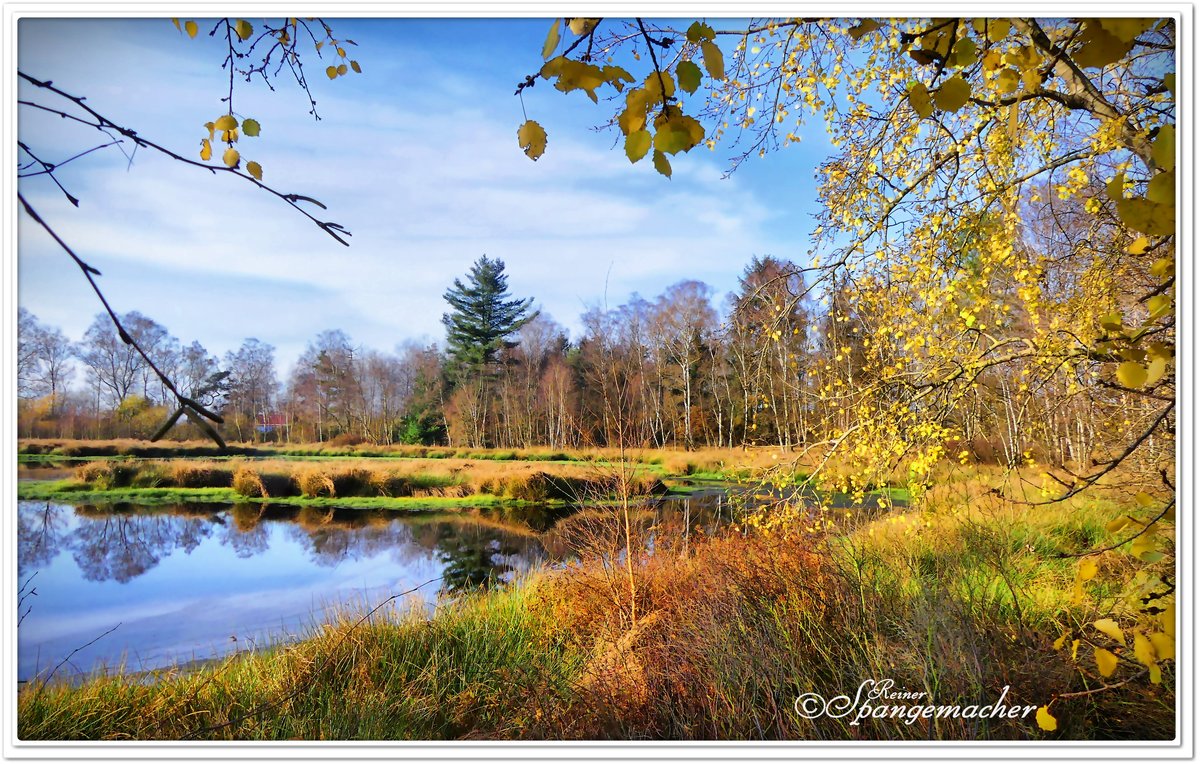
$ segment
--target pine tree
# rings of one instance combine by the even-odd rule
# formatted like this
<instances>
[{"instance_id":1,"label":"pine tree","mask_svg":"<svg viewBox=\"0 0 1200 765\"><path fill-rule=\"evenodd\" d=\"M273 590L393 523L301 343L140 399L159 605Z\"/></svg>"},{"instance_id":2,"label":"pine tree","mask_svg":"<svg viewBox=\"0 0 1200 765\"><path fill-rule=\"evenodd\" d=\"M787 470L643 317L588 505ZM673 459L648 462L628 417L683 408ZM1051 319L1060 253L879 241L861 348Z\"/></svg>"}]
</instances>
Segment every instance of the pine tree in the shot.
<instances>
[{"instance_id":1,"label":"pine tree","mask_svg":"<svg viewBox=\"0 0 1200 765\"><path fill-rule=\"evenodd\" d=\"M471 375L487 371L495 362L501 349L513 345L506 339L539 314L529 312L534 298L510 301L503 261L482 256L471 268L465 286L461 279L455 279L453 286L443 295L453 311L443 315L442 320L447 329L447 349L452 379L459 380Z\"/></svg>"}]
</instances>

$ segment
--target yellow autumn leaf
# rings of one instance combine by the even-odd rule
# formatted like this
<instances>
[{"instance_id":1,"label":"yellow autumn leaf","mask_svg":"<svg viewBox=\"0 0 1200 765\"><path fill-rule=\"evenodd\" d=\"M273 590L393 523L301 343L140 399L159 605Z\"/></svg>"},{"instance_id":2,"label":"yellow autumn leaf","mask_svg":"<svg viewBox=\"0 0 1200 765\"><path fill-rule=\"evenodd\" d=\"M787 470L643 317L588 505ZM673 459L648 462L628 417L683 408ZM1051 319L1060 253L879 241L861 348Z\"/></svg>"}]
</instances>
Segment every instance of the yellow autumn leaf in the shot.
<instances>
[{"instance_id":1,"label":"yellow autumn leaf","mask_svg":"<svg viewBox=\"0 0 1200 765\"><path fill-rule=\"evenodd\" d=\"M350 65L352 70L357 73L363 73L360 64L355 60L351 60Z\"/></svg>"},{"instance_id":2,"label":"yellow autumn leaf","mask_svg":"<svg viewBox=\"0 0 1200 765\"><path fill-rule=\"evenodd\" d=\"M1098 564L1094 558L1085 558L1080 563L1078 571L1078 576L1081 581L1089 581L1097 575L1099 569Z\"/></svg>"},{"instance_id":3,"label":"yellow autumn leaf","mask_svg":"<svg viewBox=\"0 0 1200 765\"><path fill-rule=\"evenodd\" d=\"M253 26L247 21L242 19L238 19L234 26L234 30L240 40L247 40L253 33Z\"/></svg>"},{"instance_id":4,"label":"yellow autumn leaf","mask_svg":"<svg viewBox=\"0 0 1200 765\"><path fill-rule=\"evenodd\" d=\"M1106 526L1107 531L1114 534L1119 532L1133 522L1131 518L1127 515L1123 515L1110 521Z\"/></svg>"},{"instance_id":5,"label":"yellow autumn leaf","mask_svg":"<svg viewBox=\"0 0 1200 765\"><path fill-rule=\"evenodd\" d=\"M1020 76L1014 69L1005 69L997 76L996 83L997 89L1002 93L1010 93L1016 90L1020 82Z\"/></svg>"},{"instance_id":6,"label":"yellow autumn leaf","mask_svg":"<svg viewBox=\"0 0 1200 765\"><path fill-rule=\"evenodd\" d=\"M1138 389L1146 382L1148 374L1147 369L1139 363L1132 361L1126 361L1119 365L1115 375L1122 386L1131 389Z\"/></svg>"},{"instance_id":7,"label":"yellow autumn leaf","mask_svg":"<svg viewBox=\"0 0 1200 765\"><path fill-rule=\"evenodd\" d=\"M257 180L261 182L263 173L261 166L257 161L252 161L246 164L246 169L249 174Z\"/></svg>"},{"instance_id":8,"label":"yellow autumn leaf","mask_svg":"<svg viewBox=\"0 0 1200 765\"><path fill-rule=\"evenodd\" d=\"M945 82L932 95L934 104L942 111L956 112L966 104L971 94L970 84L960 75L956 75Z\"/></svg>"},{"instance_id":9,"label":"yellow autumn leaf","mask_svg":"<svg viewBox=\"0 0 1200 765\"><path fill-rule=\"evenodd\" d=\"M1173 637L1165 633L1151 633L1148 638L1152 646L1157 657L1162 660L1174 659L1175 655L1175 642Z\"/></svg>"},{"instance_id":10,"label":"yellow autumn leaf","mask_svg":"<svg viewBox=\"0 0 1200 765\"><path fill-rule=\"evenodd\" d=\"M722 81L725 79L723 53L717 45L709 40L703 40L700 44L705 68L711 78L715 80Z\"/></svg>"},{"instance_id":11,"label":"yellow autumn leaf","mask_svg":"<svg viewBox=\"0 0 1200 765\"><path fill-rule=\"evenodd\" d=\"M238 164L240 157L239 151L231 147L223 153L222 160L226 166L233 168Z\"/></svg>"},{"instance_id":12,"label":"yellow autumn leaf","mask_svg":"<svg viewBox=\"0 0 1200 765\"><path fill-rule=\"evenodd\" d=\"M226 114L219 117L214 123L215 130L226 131L236 129L239 124L238 120L230 114Z\"/></svg>"},{"instance_id":13,"label":"yellow autumn leaf","mask_svg":"<svg viewBox=\"0 0 1200 765\"><path fill-rule=\"evenodd\" d=\"M625 142L625 150L630 162L635 163L644 157L651 147L652 138L649 132L643 129L632 132L628 135Z\"/></svg>"},{"instance_id":14,"label":"yellow autumn leaf","mask_svg":"<svg viewBox=\"0 0 1200 765\"><path fill-rule=\"evenodd\" d=\"M201 144L200 158L204 161L210 160L212 156L212 148L209 139L202 139Z\"/></svg>"},{"instance_id":15,"label":"yellow autumn leaf","mask_svg":"<svg viewBox=\"0 0 1200 765\"><path fill-rule=\"evenodd\" d=\"M1057 720L1049 711L1048 706L1042 706L1037 709L1036 716L1036 721L1040 729L1047 731L1053 731L1057 729Z\"/></svg>"},{"instance_id":16,"label":"yellow autumn leaf","mask_svg":"<svg viewBox=\"0 0 1200 765\"><path fill-rule=\"evenodd\" d=\"M949 65L958 68L964 68L968 67L976 62L978 58L978 51L976 43L970 37L963 37L956 42L952 50L948 61Z\"/></svg>"},{"instance_id":17,"label":"yellow autumn leaf","mask_svg":"<svg viewBox=\"0 0 1200 765\"><path fill-rule=\"evenodd\" d=\"M1162 559L1163 554L1156 550L1157 537L1152 528L1132 541L1130 552L1132 555L1146 562L1152 563Z\"/></svg>"},{"instance_id":18,"label":"yellow autumn leaf","mask_svg":"<svg viewBox=\"0 0 1200 765\"><path fill-rule=\"evenodd\" d=\"M542 54L544 60L548 60L559 45L560 35L561 19L556 18L547 34L543 45Z\"/></svg>"},{"instance_id":19,"label":"yellow autumn leaf","mask_svg":"<svg viewBox=\"0 0 1200 765\"><path fill-rule=\"evenodd\" d=\"M348 69L347 65L343 64L337 65L337 72L338 76L347 74Z\"/></svg>"},{"instance_id":20,"label":"yellow autumn leaf","mask_svg":"<svg viewBox=\"0 0 1200 765\"><path fill-rule=\"evenodd\" d=\"M334 79L338 76L337 67L331 65L325 70L327 75L329 79Z\"/></svg>"},{"instance_id":21,"label":"yellow autumn leaf","mask_svg":"<svg viewBox=\"0 0 1200 765\"><path fill-rule=\"evenodd\" d=\"M567 24L571 32L576 35L582 35L591 31L600 20L596 18L571 18Z\"/></svg>"},{"instance_id":22,"label":"yellow autumn leaf","mask_svg":"<svg viewBox=\"0 0 1200 765\"><path fill-rule=\"evenodd\" d=\"M933 105L928 91L925 85L919 82L915 82L909 90L908 95L908 100L910 105L920 118L927 118L933 114Z\"/></svg>"},{"instance_id":23,"label":"yellow autumn leaf","mask_svg":"<svg viewBox=\"0 0 1200 765\"><path fill-rule=\"evenodd\" d=\"M185 30L189 37L194 39L198 33L198 25L195 21L189 20L184 25Z\"/></svg>"},{"instance_id":24,"label":"yellow autumn leaf","mask_svg":"<svg viewBox=\"0 0 1200 765\"><path fill-rule=\"evenodd\" d=\"M1123 631L1113 619L1105 618L1093 622L1093 626L1099 631L1123 645L1125 644L1125 637Z\"/></svg>"},{"instance_id":25,"label":"yellow autumn leaf","mask_svg":"<svg viewBox=\"0 0 1200 765\"><path fill-rule=\"evenodd\" d=\"M1112 18L1102 18L1098 20L1104 30L1124 43L1132 41L1140 34L1153 26L1155 19L1149 18L1128 18L1114 17Z\"/></svg>"},{"instance_id":26,"label":"yellow autumn leaf","mask_svg":"<svg viewBox=\"0 0 1200 765\"><path fill-rule=\"evenodd\" d=\"M1129 52L1132 46L1132 41L1124 41L1107 31L1098 19L1088 19L1078 39L1083 44L1075 51L1072 57L1077 64L1084 68L1101 68L1117 62Z\"/></svg>"},{"instance_id":27,"label":"yellow autumn leaf","mask_svg":"<svg viewBox=\"0 0 1200 765\"><path fill-rule=\"evenodd\" d=\"M681 89L690 94L694 93L699 87L702 77L702 73L699 67L693 61L681 61L676 68L676 76Z\"/></svg>"},{"instance_id":28,"label":"yellow autumn leaf","mask_svg":"<svg viewBox=\"0 0 1200 765\"><path fill-rule=\"evenodd\" d=\"M1134 655L1137 660L1148 667L1153 664L1156 658L1155 650L1150 640L1140 632L1134 632Z\"/></svg>"},{"instance_id":29,"label":"yellow autumn leaf","mask_svg":"<svg viewBox=\"0 0 1200 765\"><path fill-rule=\"evenodd\" d=\"M666 154L674 154L681 151L686 152L701 142L705 134L703 128L697 120L692 117L673 112L670 117L656 120L656 131L653 144L655 149Z\"/></svg>"},{"instance_id":30,"label":"yellow autumn leaf","mask_svg":"<svg viewBox=\"0 0 1200 765\"><path fill-rule=\"evenodd\" d=\"M1151 201L1159 204L1170 205L1175 204L1175 174L1172 170L1157 174L1150 181L1147 187L1146 198Z\"/></svg>"},{"instance_id":31,"label":"yellow autumn leaf","mask_svg":"<svg viewBox=\"0 0 1200 765\"><path fill-rule=\"evenodd\" d=\"M241 127L244 134L249 137L257 137L260 133L260 125L255 119L247 119L243 120Z\"/></svg>"},{"instance_id":32,"label":"yellow autumn leaf","mask_svg":"<svg viewBox=\"0 0 1200 765\"><path fill-rule=\"evenodd\" d=\"M1117 312L1113 312L1104 316L1100 320L1100 324L1103 329L1114 332L1119 332L1123 327L1123 317L1121 313Z\"/></svg>"},{"instance_id":33,"label":"yellow autumn leaf","mask_svg":"<svg viewBox=\"0 0 1200 765\"><path fill-rule=\"evenodd\" d=\"M1175 166L1175 127L1169 124L1161 127L1152 145L1152 157L1156 165L1164 171L1172 171Z\"/></svg>"},{"instance_id":34,"label":"yellow autumn leaf","mask_svg":"<svg viewBox=\"0 0 1200 765\"><path fill-rule=\"evenodd\" d=\"M1163 611L1157 615L1164 633L1174 639L1175 633L1175 623L1176 611L1174 601L1165 606Z\"/></svg>"},{"instance_id":35,"label":"yellow autumn leaf","mask_svg":"<svg viewBox=\"0 0 1200 765\"><path fill-rule=\"evenodd\" d=\"M686 32L686 38L688 42L697 43L703 40L713 40L715 37L715 31L710 25L696 21L691 24Z\"/></svg>"},{"instance_id":36,"label":"yellow autumn leaf","mask_svg":"<svg viewBox=\"0 0 1200 765\"><path fill-rule=\"evenodd\" d=\"M1161 356L1156 356L1146 366L1146 385L1153 385L1164 377L1166 373L1166 360Z\"/></svg>"},{"instance_id":37,"label":"yellow autumn leaf","mask_svg":"<svg viewBox=\"0 0 1200 765\"><path fill-rule=\"evenodd\" d=\"M519 145L530 159L535 161L544 153L547 143L547 134L540 124L533 120L528 120L519 127L517 134Z\"/></svg>"},{"instance_id":38,"label":"yellow autumn leaf","mask_svg":"<svg viewBox=\"0 0 1200 765\"><path fill-rule=\"evenodd\" d=\"M1127 249L1128 254L1139 255L1144 254L1149 247L1149 241L1147 237L1143 236L1135 240Z\"/></svg>"},{"instance_id":39,"label":"yellow autumn leaf","mask_svg":"<svg viewBox=\"0 0 1200 765\"><path fill-rule=\"evenodd\" d=\"M855 26L848 29L847 32L855 41L859 40L865 35L878 29L880 25L878 22L872 19L863 19L860 23Z\"/></svg>"},{"instance_id":40,"label":"yellow autumn leaf","mask_svg":"<svg viewBox=\"0 0 1200 765\"><path fill-rule=\"evenodd\" d=\"M655 150L652 156L653 165L658 172L668 178L672 176L672 168L667 158L662 152Z\"/></svg>"},{"instance_id":41,"label":"yellow autumn leaf","mask_svg":"<svg viewBox=\"0 0 1200 765\"><path fill-rule=\"evenodd\" d=\"M1100 648L1095 648L1095 659L1098 670L1102 677L1106 678L1112 675L1115 671L1119 663L1118 657L1106 649Z\"/></svg>"}]
</instances>

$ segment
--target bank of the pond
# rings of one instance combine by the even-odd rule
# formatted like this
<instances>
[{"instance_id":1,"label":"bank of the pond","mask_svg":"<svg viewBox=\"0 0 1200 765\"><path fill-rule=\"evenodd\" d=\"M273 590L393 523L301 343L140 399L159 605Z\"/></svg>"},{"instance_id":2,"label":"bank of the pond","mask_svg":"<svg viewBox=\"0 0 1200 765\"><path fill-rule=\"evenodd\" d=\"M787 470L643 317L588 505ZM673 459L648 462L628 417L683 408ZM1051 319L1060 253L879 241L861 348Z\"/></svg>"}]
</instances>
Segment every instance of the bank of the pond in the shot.
<instances>
[{"instance_id":1,"label":"bank of the pond","mask_svg":"<svg viewBox=\"0 0 1200 765\"><path fill-rule=\"evenodd\" d=\"M317 443L303 444L279 443L231 443L221 450L209 441L155 442L133 439L91 440L50 439L19 439L17 460L24 463L145 459L171 459L248 460L281 459L312 461L347 459L380 461L419 460L458 460L586 466L611 468L624 461L661 476L684 476L734 478L752 468L766 467L776 462L780 454L779 447L678 449L672 448L558 448L537 447L520 449L451 447L445 446Z\"/></svg>"},{"instance_id":2,"label":"bank of the pond","mask_svg":"<svg viewBox=\"0 0 1200 765\"><path fill-rule=\"evenodd\" d=\"M490 507L511 507L540 506L565 507L568 503L562 500L533 501L486 494L473 494L455 497L435 496L369 497L347 496L340 497L320 496L248 496L228 488L124 488L96 490L73 480L56 481L26 481L18 484L17 500L59 501L75 504L108 504L169 505L185 503L205 503L283 505L302 507L331 507L365 510L394 510L403 511Z\"/></svg>"},{"instance_id":3,"label":"bank of the pond","mask_svg":"<svg viewBox=\"0 0 1200 765\"><path fill-rule=\"evenodd\" d=\"M400 464L344 459L315 465L281 460L223 462L187 459L86 462L73 469L73 478L39 482L27 469L17 489L19 499L56 499L75 502L177 503L182 502L265 502L367 508L449 507L534 504L552 506L602 503L616 496L647 498L665 495L669 487L651 471L632 469L619 471L590 467L448 460L417 461Z\"/></svg>"}]
</instances>

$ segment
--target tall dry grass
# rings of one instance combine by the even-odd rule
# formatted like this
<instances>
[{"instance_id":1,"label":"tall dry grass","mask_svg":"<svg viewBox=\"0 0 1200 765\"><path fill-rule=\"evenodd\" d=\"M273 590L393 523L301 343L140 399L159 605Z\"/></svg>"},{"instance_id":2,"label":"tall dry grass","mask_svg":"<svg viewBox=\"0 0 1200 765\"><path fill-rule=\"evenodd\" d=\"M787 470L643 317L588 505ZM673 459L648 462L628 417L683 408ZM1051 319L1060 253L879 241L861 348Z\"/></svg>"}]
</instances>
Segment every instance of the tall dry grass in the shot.
<instances>
[{"instance_id":1,"label":"tall dry grass","mask_svg":"<svg viewBox=\"0 0 1200 765\"><path fill-rule=\"evenodd\" d=\"M585 499L610 495L618 486L608 471L584 464L523 463L488 460L431 459L384 463L378 461L343 459L315 462L266 459L249 461L153 460L89 461L76 469L75 478L95 490L163 487L186 488L230 488L247 497L463 497L471 495L490 495L535 503L554 502L576 503ZM630 490L640 496L662 493L667 489L656 474L643 470L635 474Z\"/></svg>"}]
</instances>

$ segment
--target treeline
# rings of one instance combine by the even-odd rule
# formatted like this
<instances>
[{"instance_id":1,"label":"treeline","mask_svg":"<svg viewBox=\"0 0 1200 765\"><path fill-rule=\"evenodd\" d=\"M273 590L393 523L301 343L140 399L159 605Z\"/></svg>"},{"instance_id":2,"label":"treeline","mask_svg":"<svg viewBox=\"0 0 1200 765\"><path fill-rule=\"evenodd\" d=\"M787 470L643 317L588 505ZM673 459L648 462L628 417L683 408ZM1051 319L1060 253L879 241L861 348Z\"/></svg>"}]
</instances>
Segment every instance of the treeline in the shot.
<instances>
[{"instance_id":1,"label":"treeline","mask_svg":"<svg viewBox=\"0 0 1200 765\"><path fill-rule=\"evenodd\" d=\"M484 258L447 293L447 347L403 344L394 353L362 348L340 329L320 333L285 377L278 376L273 346L252 338L219 360L195 341L186 346L155 322L134 312L122 318L128 331L185 394L224 414L224 435L236 441L444 444L477 448L624 446L688 448L775 444L785 449L830 439L854 425L837 395L870 383L863 365L865 328L844 287L830 286L819 303L806 298L800 270L792 263L768 257L753 259L718 311L711 286L692 280L678 282L650 301L635 294L615 309L592 308L582 316L583 335L575 340L549 316L530 310L531 300L509 300L502 262ZM112 438L149 436L174 407L171 394L100 314L77 344L21 309L19 336L20 435L28 437ZM980 378L972 400L961 403L956 424L972 457L1015 464L1032 452L1063 462L1076 461L1093 449L1097 419L1090 399L1043 390L1039 401L1013 395L1023 384L1020 367L996 367ZM203 437L184 424L171 433L174 438Z\"/></svg>"}]
</instances>

